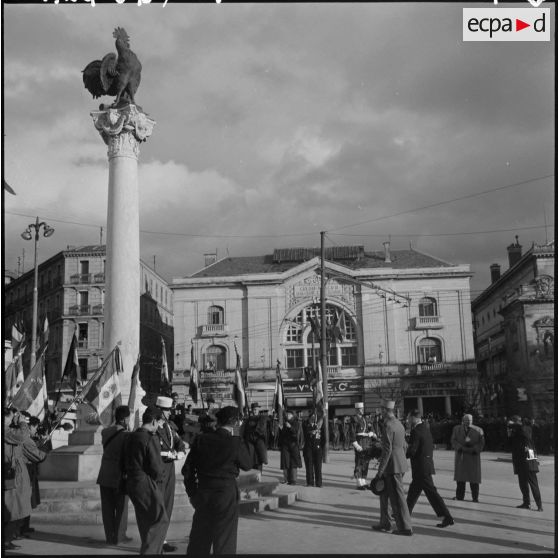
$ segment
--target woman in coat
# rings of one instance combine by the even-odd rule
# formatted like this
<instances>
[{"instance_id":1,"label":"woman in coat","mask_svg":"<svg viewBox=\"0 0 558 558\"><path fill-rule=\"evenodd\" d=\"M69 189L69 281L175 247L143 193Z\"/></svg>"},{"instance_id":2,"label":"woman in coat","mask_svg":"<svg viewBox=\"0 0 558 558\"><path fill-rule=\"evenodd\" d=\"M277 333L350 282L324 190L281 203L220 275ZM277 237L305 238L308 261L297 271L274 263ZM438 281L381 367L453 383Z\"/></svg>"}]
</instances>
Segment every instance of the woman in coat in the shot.
<instances>
[{"instance_id":1,"label":"woman in coat","mask_svg":"<svg viewBox=\"0 0 558 558\"><path fill-rule=\"evenodd\" d=\"M484 437L484 432L480 427L473 425L472 415L466 413L462 419L462 424L454 427L451 438L451 443L452 447L455 451L455 460L454 479L457 483L455 500L463 500L465 495L465 486L466 482L470 482L471 493L473 502L478 502L479 488L481 481L481 459L480 455L484 447L485 442Z\"/></svg>"},{"instance_id":2,"label":"woman in coat","mask_svg":"<svg viewBox=\"0 0 558 558\"><path fill-rule=\"evenodd\" d=\"M31 498L32 490L27 465L28 461L40 462L46 455L38 449L30 437L29 430L27 424L19 421L19 413L11 409L4 409L3 414L4 424L3 457L3 508L4 548L9 550L20 548L12 542L20 528L20 521L31 514Z\"/></svg>"},{"instance_id":3,"label":"woman in coat","mask_svg":"<svg viewBox=\"0 0 558 558\"><path fill-rule=\"evenodd\" d=\"M284 473L285 479L289 485L295 485L297 478L297 469L302 467L302 461L300 451L304 445L303 434L298 422L293 413L287 412L283 427L279 432L280 466Z\"/></svg>"}]
</instances>

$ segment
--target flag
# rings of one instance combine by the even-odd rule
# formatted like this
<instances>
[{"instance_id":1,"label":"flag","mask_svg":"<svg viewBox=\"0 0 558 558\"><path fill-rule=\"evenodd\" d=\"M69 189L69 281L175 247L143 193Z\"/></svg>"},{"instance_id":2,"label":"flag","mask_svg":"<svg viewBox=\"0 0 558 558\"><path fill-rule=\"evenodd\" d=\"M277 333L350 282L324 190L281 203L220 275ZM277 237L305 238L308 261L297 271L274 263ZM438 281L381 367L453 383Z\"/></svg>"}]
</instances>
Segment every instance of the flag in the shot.
<instances>
[{"instance_id":1,"label":"flag","mask_svg":"<svg viewBox=\"0 0 558 558\"><path fill-rule=\"evenodd\" d=\"M284 412L285 406L284 393L283 386L280 369L280 364L277 360L276 375L276 381L274 397L273 406L275 412L278 418L279 426L281 429L283 426Z\"/></svg>"},{"instance_id":2,"label":"flag","mask_svg":"<svg viewBox=\"0 0 558 558\"><path fill-rule=\"evenodd\" d=\"M23 343L25 339L25 334L14 324L12 327L12 331L11 335L12 339L11 345L12 347L12 351L14 355L18 352Z\"/></svg>"},{"instance_id":3,"label":"flag","mask_svg":"<svg viewBox=\"0 0 558 558\"><path fill-rule=\"evenodd\" d=\"M3 179L3 189L9 193L13 195L16 195L16 193L8 183Z\"/></svg>"},{"instance_id":4,"label":"flag","mask_svg":"<svg viewBox=\"0 0 558 558\"><path fill-rule=\"evenodd\" d=\"M342 343L344 340L346 335L345 322L345 314L343 309L339 312L336 308L336 322L331 328L329 337L336 343Z\"/></svg>"},{"instance_id":5,"label":"flag","mask_svg":"<svg viewBox=\"0 0 558 558\"><path fill-rule=\"evenodd\" d=\"M314 394L315 408L318 416L323 416L324 397L323 386L323 380L321 363L322 362L318 361L316 383L314 389Z\"/></svg>"},{"instance_id":6,"label":"flag","mask_svg":"<svg viewBox=\"0 0 558 558\"><path fill-rule=\"evenodd\" d=\"M145 406L142 402L142 399L146 394L142 387L139 374L140 374L140 354L138 357L133 369L131 381L131 386L128 404L130 411L130 429L134 430L142 425L142 416Z\"/></svg>"},{"instance_id":7,"label":"flag","mask_svg":"<svg viewBox=\"0 0 558 558\"><path fill-rule=\"evenodd\" d=\"M72 388L74 393L74 398L77 393L78 380L79 362L77 350L78 342L75 330L68 353L62 377L62 379L66 378Z\"/></svg>"},{"instance_id":8,"label":"flag","mask_svg":"<svg viewBox=\"0 0 558 558\"><path fill-rule=\"evenodd\" d=\"M47 389L45 373L45 352L43 351L33 368L12 401L12 406L20 411L27 411L32 415L42 420L45 415L45 407L47 407L48 401Z\"/></svg>"},{"instance_id":9,"label":"flag","mask_svg":"<svg viewBox=\"0 0 558 558\"><path fill-rule=\"evenodd\" d=\"M233 386L233 397L239 409L240 413L244 413L244 411L247 406L247 401L245 389L240 368L241 363L239 354L235 343L234 345L236 354L236 361L235 378Z\"/></svg>"},{"instance_id":10,"label":"flag","mask_svg":"<svg viewBox=\"0 0 558 558\"><path fill-rule=\"evenodd\" d=\"M114 411L116 407L121 405L121 394L118 374L122 372L122 361L119 348L117 346L114 351L107 357L100 370L84 390L85 393L81 396L84 401L90 404L97 413L100 421L103 426L108 426L112 424L114 416Z\"/></svg>"},{"instance_id":11,"label":"flag","mask_svg":"<svg viewBox=\"0 0 558 558\"><path fill-rule=\"evenodd\" d=\"M197 368L197 364L194 359L194 347L192 342L191 347L191 360L190 371L189 394L196 405L198 402L199 380L199 372Z\"/></svg>"},{"instance_id":12,"label":"flag","mask_svg":"<svg viewBox=\"0 0 558 558\"><path fill-rule=\"evenodd\" d=\"M23 360L23 354L25 349L25 345L22 337L17 350L14 354L12 362L10 363L5 372L6 389L5 404L8 406L24 383Z\"/></svg>"},{"instance_id":13,"label":"flag","mask_svg":"<svg viewBox=\"0 0 558 558\"><path fill-rule=\"evenodd\" d=\"M169 377L166 349L165 343L163 338L161 336L162 350L162 364L161 371L160 386L159 393L163 395L170 395L172 390L172 386Z\"/></svg>"},{"instance_id":14,"label":"flag","mask_svg":"<svg viewBox=\"0 0 558 558\"><path fill-rule=\"evenodd\" d=\"M43 324L43 329L41 337L41 343L44 347L48 342L49 336L49 323L48 318L46 315Z\"/></svg>"}]
</instances>

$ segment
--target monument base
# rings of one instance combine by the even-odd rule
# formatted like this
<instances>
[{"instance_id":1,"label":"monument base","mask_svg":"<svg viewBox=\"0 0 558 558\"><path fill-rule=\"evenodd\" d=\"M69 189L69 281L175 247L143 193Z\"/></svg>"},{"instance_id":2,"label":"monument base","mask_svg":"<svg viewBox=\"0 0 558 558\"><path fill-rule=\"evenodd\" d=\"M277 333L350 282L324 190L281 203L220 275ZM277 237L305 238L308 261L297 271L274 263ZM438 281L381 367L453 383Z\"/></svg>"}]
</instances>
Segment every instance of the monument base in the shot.
<instances>
[{"instance_id":1,"label":"monument base","mask_svg":"<svg viewBox=\"0 0 558 558\"><path fill-rule=\"evenodd\" d=\"M101 445L72 445L58 448L50 453L45 461L40 464L39 469L39 480L74 481L96 481L99 471L102 457L103 449Z\"/></svg>"}]
</instances>

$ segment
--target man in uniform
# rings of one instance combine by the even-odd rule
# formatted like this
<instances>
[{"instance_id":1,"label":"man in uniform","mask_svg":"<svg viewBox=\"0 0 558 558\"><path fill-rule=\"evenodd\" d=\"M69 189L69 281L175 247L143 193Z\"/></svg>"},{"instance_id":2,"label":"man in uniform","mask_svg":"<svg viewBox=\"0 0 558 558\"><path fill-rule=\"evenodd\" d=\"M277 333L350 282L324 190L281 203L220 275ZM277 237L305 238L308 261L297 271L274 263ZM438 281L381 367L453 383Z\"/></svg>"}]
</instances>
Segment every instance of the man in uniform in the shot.
<instances>
[{"instance_id":1,"label":"man in uniform","mask_svg":"<svg viewBox=\"0 0 558 558\"><path fill-rule=\"evenodd\" d=\"M409 469L406 458L406 451L405 430L401 422L394 415L395 401L387 401L382 408L384 423L381 438L382 449L376 478L384 478L387 487L380 496L380 524L372 526L374 530L401 535L413 536L411 520L405 497L403 485L403 473ZM396 523L397 529L392 531L391 522L388 510L388 499L392 508Z\"/></svg>"},{"instance_id":2,"label":"man in uniform","mask_svg":"<svg viewBox=\"0 0 558 558\"><path fill-rule=\"evenodd\" d=\"M314 411L303 424L304 444L303 451L306 473L306 480L307 486L322 487L322 469L323 447L323 442L325 434L325 427L323 423L323 417L318 420L316 412Z\"/></svg>"},{"instance_id":3,"label":"man in uniform","mask_svg":"<svg viewBox=\"0 0 558 558\"><path fill-rule=\"evenodd\" d=\"M356 480L356 488L360 490L367 490L367 476L371 457L368 451L373 444L373 439L377 438L376 434L369 428L364 415L364 404L358 401L355 405L356 413L354 417L356 436L356 440L353 444L355 461L354 476Z\"/></svg>"},{"instance_id":4,"label":"man in uniform","mask_svg":"<svg viewBox=\"0 0 558 558\"><path fill-rule=\"evenodd\" d=\"M160 425L157 416L161 415L160 410L148 408L142 416L142 426L127 436L124 454L125 458L125 470L127 477L126 488L135 510L138 528L141 540L140 554L161 554L163 547L164 541L169 525L169 518L166 512L162 489L162 483L164 476L163 462L161 457L159 444L154 435Z\"/></svg>"},{"instance_id":5,"label":"man in uniform","mask_svg":"<svg viewBox=\"0 0 558 558\"><path fill-rule=\"evenodd\" d=\"M422 420L420 411L415 410L408 414L408 422L411 428L409 444L406 455L411 460L412 480L408 488L407 503L410 515L422 491L424 492L437 517L443 517L442 522L436 526L443 528L455 524L452 516L435 486L432 477L435 472L433 458L433 452L434 446L432 436L428 427Z\"/></svg>"},{"instance_id":6,"label":"man in uniform","mask_svg":"<svg viewBox=\"0 0 558 558\"><path fill-rule=\"evenodd\" d=\"M128 422L130 414L129 406L123 406L116 407L115 414L115 423L103 429L101 433L103 452L99 473L96 481L100 488L102 517L106 541L109 546L133 540L126 536L128 509L128 498L125 493L121 491L121 483L124 457L123 451L128 430Z\"/></svg>"},{"instance_id":7,"label":"man in uniform","mask_svg":"<svg viewBox=\"0 0 558 558\"><path fill-rule=\"evenodd\" d=\"M186 555L208 555L213 547L213 554L235 554L237 546L238 511L239 493L236 482L240 469L247 471L252 468L254 461L253 447L242 436L235 436L234 433L240 424L238 408L229 405L216 412L218 422L216 431L201 434L195 439L182 470L186 491L195 510Z\"/></svg>"},{"instance_id":8,"label":"man in uniform","mask_svg":"<svg viewBox=\"0 0 558 558\"><path fill-rule=\"evenodd\" d=\"M178 434L177 429L175 424L169 420L173 402L171 398L163 396L159 396L156 401L156 407L161 410L162 414L159 420L158 428L156 433L159 440L160 450L163 463L164 476L162 485L165 506L169 520L171 519L174 504L175 488L176 482L174 461L185 457L185 444ZM163 550L166 552L172 552L176 550L176 546L164 541Z\"/></svg>"}]
</instances>

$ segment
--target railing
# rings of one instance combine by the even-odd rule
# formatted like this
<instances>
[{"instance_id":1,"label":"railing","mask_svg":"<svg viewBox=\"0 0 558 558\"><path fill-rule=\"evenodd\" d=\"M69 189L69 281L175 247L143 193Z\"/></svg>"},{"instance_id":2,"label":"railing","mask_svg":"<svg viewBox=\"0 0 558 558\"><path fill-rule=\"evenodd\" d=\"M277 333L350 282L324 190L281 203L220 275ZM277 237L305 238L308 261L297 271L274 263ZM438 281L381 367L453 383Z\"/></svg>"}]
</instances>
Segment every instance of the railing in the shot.
<instances>
[{"instance_id":1,"label":"railing","mask_svg":"<svg viewBox=\"0 0 558 558\"><path fill-rule=\"evenodd\" d=\"M94 283L104 283L105 281L105 274L103 273L95 273L93 277Z\"/></svg>"},{"instance_id":2,"label":"railing","mask_svg":"<svg viewBox=\"0 0 558 558\"><path fill-rule=\"evenodd\" d=\"M425 364L418 364L417 367L417 373L425 372L430 371L436 371L448 368L448 364L441 362L437 363Z\"/></svg>"},{"instance_id":3,"label":"railing","mask_svg":"<svg viewBox=\"0 0 558 558\"><path fill-rule=\"evenodd\" d=\"M72 315L89 315L91 312L91 306L89 305L74 305L69 308L69 314Z\"/></svg>"},{"instance_id":4,"label":"railing","mask_svg":"<svg viewBox=\"0 0 558 558\"><path fill-rule=\"evenodd\" d=\"M102 315L104 310L104 308L102 304L100 305L96 305L92 306L92 314L95 315Z\"/></svg>"},{"instance_id":5,"label":"railing","mask_svg":"<svg viewBox=\"0 0 558 558\"><path fill-rule=\"evenodd\" d=\"M88 339L78 339L78 348L83 349L87 349L88 345Z\"/></svg>"},{"instance_id":6,"label":"railing","mask_svg":"<svg viewBox=\"0 0 558 558\"><path fill-rule=\"evenodd\" d=\"M421 316L413 318L414 322L414 329L435 329L442 328L443 324L442 319L438 316Z\"/></svg>"},{"instance_id":7,"label":"railing","mask_svg":"<svg viewBox=\"0 0 558 558\"><path fill-rule=\"evenodd\" d=\"M202 336L213 336L226 335L228 330L227 324L207 324L202 326L201 333Z\"/></svg>"},{"instance_id":8,"label":"railing","mask_svg":"<svg viewBox=\"0 0 558 558\"><path fill-rule=\"evenodd\" d=\"M91 283L91 280L92 274L87 273L89 274L75 274L70 276L70 283L73 284L87 284Z\"/></svg>"}]
</instances>

